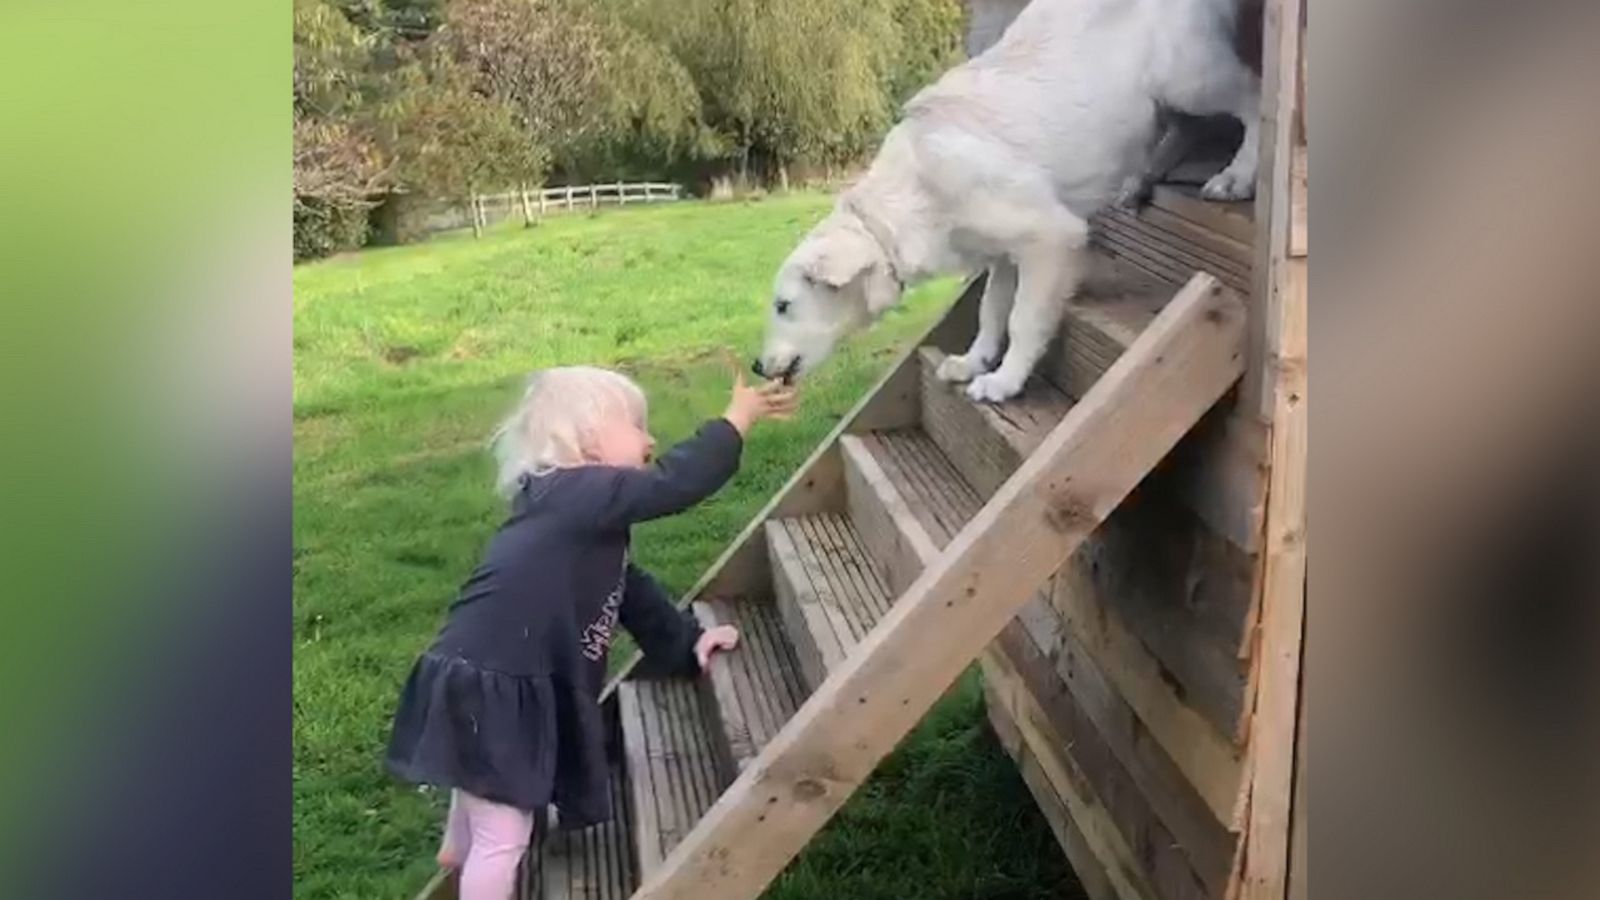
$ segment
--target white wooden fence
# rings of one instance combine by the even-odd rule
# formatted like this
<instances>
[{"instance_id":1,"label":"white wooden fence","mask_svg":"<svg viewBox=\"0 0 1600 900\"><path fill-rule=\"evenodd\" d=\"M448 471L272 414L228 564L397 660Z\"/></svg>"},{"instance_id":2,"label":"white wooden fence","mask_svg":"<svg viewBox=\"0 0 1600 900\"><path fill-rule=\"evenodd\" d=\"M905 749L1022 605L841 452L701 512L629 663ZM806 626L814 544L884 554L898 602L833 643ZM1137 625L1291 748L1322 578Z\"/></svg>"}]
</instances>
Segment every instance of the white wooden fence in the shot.
<instances>
[{"instance_id":1,"label":"white wooden fence","mask_svg":"<svg viewBox=\"0 0 1600 900\"><path fill-rule=\"evenodd\" d=\"M476 230L518 216L528 223L551 213L579 210L594 210L603 205L622 206L676 201L683 199L684 191L679 184L650 182L640 183L614 183L553 187L534 190L524 189L495 194L476 195L471 199L468 210L461 212L456 227L470 224Z\"/></svg>"}]
</instances>

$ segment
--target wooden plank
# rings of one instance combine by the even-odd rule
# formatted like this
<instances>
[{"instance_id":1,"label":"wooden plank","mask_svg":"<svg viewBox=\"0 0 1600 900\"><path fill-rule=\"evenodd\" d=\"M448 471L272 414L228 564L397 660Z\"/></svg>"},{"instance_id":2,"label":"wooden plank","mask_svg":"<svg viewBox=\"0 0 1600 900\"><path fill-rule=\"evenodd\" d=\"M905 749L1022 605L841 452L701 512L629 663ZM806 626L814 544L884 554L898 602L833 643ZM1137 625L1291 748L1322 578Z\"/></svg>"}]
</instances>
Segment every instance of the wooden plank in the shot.
<instances>
[{"instance_id":1,"label":"wooden plank","mask_svg":"<svg viewBox=\"0 0 1600 900\"><path fill-rule=\"evenodd\" d=\"M745 621L750 631L761 635L762 639L751 646L759 650L760 659L752 663L752 670L760 676L752 682L752 686L761 690L759 696L768 709L767 726L758 736L758 747L765 747L789 720L808 695L809 689L802 675L791 643L786 635L775 605L762 603L759 615L748 616Z\"/></svg>"},{"instance_id":2,"label":"wooden plank","mask_svg":"<svg viewBox=\"0 0 1600 900\"><path fill-rule=\"evenodd\" d=\"M1062 746L1072 743L1074 756L1131 846L1139 848L1139 855L1162 897L1221 895L1229 873L1235 841L1165 754L1150 743L1138 744L1139 734L1149 737L1109 685L1076 648L1067 646L1070 636L1044 596L1030 603L991 648L1005 656L1048 719Z\"/></svg>"},{"instance_id":3,"label":"wooden plank","mask_svg":"<svg viewBox=\"0 0 1600 900\"><path fill-rule=\"evenodd\" d=\"M872 558L878 562L893 594L897 596L910 586L934 552L932 540L898 491L894 489L887 474L860 437L846 435L840 439L840 448L845 464L848 505L850 515Z\"/></svg>"},{"instance_id":4,"label":"wooden plank","mask_svg":"<svg viewBox=\"0 0 1600 900\"><path fill-rule=\"evenodd\" d=\"M1203 274L1181 291L935 563L913 585L859 647L809 700L637 893L639 900L727 895L753 896L768 884L1042 584L1243 372L1244 309L1236 296Z\"/></svg>"},{"instance_id":5,"label":"wooden plank","mask_svg":"<svg viewBox=\"0 0 1600 900\"><path fill-rule=\"evenodd\" d=\"M1149 206L1137 216L1138 222L1146 228L1159 230L1222 259L1232 261L1241 272L1249 272L1254 265L1254 225L1236 232L1217 231L1194 222L1159 206Z\"/></svg>"},{"instance_id":6,"label":"wooden plank","mask_svg":"<svg viewBox=\"0 0 1600 900\"><path fill-rule=\"evenodd\" d=\"M1231 738L1239 732L1245 706L1245 678L1241 662L1254 562L1247 553L1211 532L1194 514L1153 484L1140 489L1077 554L1075 582L1102 598L1099 605L1116 608L1129 628L1160 662L1157 672L1181 685L1184 702L1197 708L1220 733ZM1030 387L1031 400L992 406L971 403L956 387L939 382L934 374L943 355L928 347L921 354L924 373L924 427L979 495L992 494L1036 447L1046 422L1071 404L1047 385ZM1194 451L1175 451L1174 462L1192 460Z\"/></svg>"},{"instance_id":7,"label":"wooden plank","mask_svg":"<svg viewBox=\"0 0 1600 900\"><path fill-rule=\"evenodd\" d=\"M1251 263L1247 245L1238 245L1241 251L1239 256L1224 255L1213 251L1208 245L1165 230L1141 218L1122 214L1107 217L1098 224L1101 229L1182 270L1210 272L1229 286L1248 291Z\"/></svg>"},{"instance_id":8,"label":"wooden plank","mask_svg":"<svg viewBox=\"0 0 1600 900\"><path fill-rule=\"evenodd\" d=\"M1117 896L1105 869L1074 822L1070 810L1023 742L1020 730L992 686L986 680L984 686L987 716L998 741L1013 761L1071 865L1080 885L1090 900L1116 900Z\"/></svg>"},{"instance_id":9,"label":"wooden plank","mask_svg":"<svg viewBox=\"0 0 1600 900\"><path fill-rule=\"evenodd\" d=\"M1250 776L1241 895L1246 900L1282 900L1288 892L1292 795L1304 619L1306 549L1307 355L1307 259L1293 254L1291 210L1306 185L1293 179L1296 110L1305 10L1301 0L1279 0L1267 4L1265 64L1263 82L1263 169L1268 198L1257 207L1269 213L1258 250L1258 272L1262 277L1253 343L1260 366L1245 382L1246 396L1271 424L1264 546L1259 586L1259 652L1254 659L1255 711L1250 730Z\"/></svg>"},{"instance_id":10,"label":"wooden plank","mask_svg":"<svg viewBox=\"0 0 1600 900\"><path fill-rule=\"evenodd\" d=\"M1182 443L1164 469L1165 487L1186 504L1206 526L1250 555L1259 551L1264 510L1267 437L1265 425L1233 397L1212 410L1198 428Z\"/></svg>"},{"instance_id":11,"label":"wooden plank","mask_svg":"<svg viewBox=\"0 0 1600 900\"><path fill-rule=\"evenodd\" d=\"M823 530L829 532L837 543L837 561L843 566L856 589L860 600L864 623L869 631L883 615L887 613L898 593L893 593L879 574L863 541L852 523L844 516L833 514L816 517Z\"/></svg>"},{"instance_id":12,"label":"wooden plank","mask_svg":"<svg viewBox=\"0 0 1600 900\"><path fill-rule=\"evenodd\" d=\"M1306 803L1307 783L1305 757L1307 740L1305 726L1305 686L1302 680L1296 743L1297 747L1296 754L1293 795L1292 799L1288 896L1290 900L1308 900L1309 882L1307 866L1308 846L1308 816Z\"/></svg>"},{"instance_id":13,"label":"wooden plank","mask_svg":"<svg viewBox=\"0 0 1600 900\"><path fill-rule=\"evenodd\" d=\"M1206 229L1250 245L1254 244L1257 231L1255 222L1260 221L1260 207L1247 201L1221 203L1201 198L1198 187L1179 185L1155 185L1150 207L1171 213Z\"/></svg>"},{"instance_id":14,"label":"wooden plank","mask_svg":"<svg viewBox=\"0 0 1600 900\"><path fill-rule=\"evenodd\" d=\"M1181 258L1185 264L1218 274L1248 275L1253 265L1253 244L1211 230L1164 210L1152 207L1135 214L1122 210L1112 210L1102 214L1094 220L1092 227L1139 238L1142 244L1154 248L1159 256L1173 254Z\"/></svg>"},{"instance_id":15,"label":"wooden plank","mask_svg":"<svg viewBox=\"0 0 1600 900\"><path fill-rule=\"evenodd\" d=\"M1115 895L1123 900L1154 900L1161 896L1147 878L1135 852L1128 844L1063 741L1045 727L1046 713L1035 704L1033 696L1003 653L992 648L981 656L982 673L986 684L993 686L992 699L997 700L1008 713L1029 756L1038 763L1053 792L1063 800L1074 823L1110 881Z\"/></svg>"},{"instance_id":16,"label":"wooden plank","mask_svg":"<svg viewBox=\"0 0 1600 900\"><path fill-rule=\"evenodd\" d=\"M1036 753L1042 758L1055 751L1066 754L1136 858L1139 870L1158 896L1172 900L1205 900L1210 886L1219 895L1228 875L1229 851L1205 861L1208 870L1202 877L1190 856L1155 812L1148 796L1143 793L1105 738L1058 677L1048 656L1021 621L1013 621L990 648L1011 666L1036 713L1038 734L1047 742Z\"/></svg>"},{"instance_id":17,"label":"wooden plank","mask_svg":"<svg viewBox=\"0 0 1600 900\"><path fill-rule=\"evenodd\" d=\"M789 719L805 697L805 688L792 650L787 646L774 604L708 599L694 603L694 613L704 628L727 623L740 631L739 645L732 652L714 655L707 677L701 681L708 690L708 708L715 711L714 721L723 739L718 745L728 748L722 764L730 774L744 768Z\"/></svg>"},{"instance_id":18,"label":"wooden plank","mask_svg":"<svg viewBox=\"0 0 1600 900\"><path fill-rule=\"evenodd\" d=\"M765 523L773 517L805 514L810 511L841 508L844 494L842 465L835 445L840 436L854 430L858 422L872 422L883 402L895 408L898 399L879 400L886 386L906 377L918 379L920 369L915 348L922 343L966 342L975 328L977 306L983 283L981 276L968 282L944 316L925 333L922 340L908 348L866 395L843 417L775 496L758 512L680 601L680 606L702 597L741 597L757 600L771 596L773 578L766 552ZM641 658L637 651L621 662L602 691L602 699L611 695L638 664Z\"/></svg>"},{"instance_id":19,"label":"wooden plank","mask_svg":"<svg viewBox=\"0 0 1600 900\"><path fill-rule=\"evenodd\" d=\"M1308 255L1308 149L1304 143L1293 146L1290 175L1291 195L1289 215L1290 219L1288 238L1289 244L1287 253L1290 257L1303 258Z\"/></svg>"},{"instance_id":20,"label":"wooden plank","mask_svg":"<svg viewBox=\"0 0 1600 900\"><path fill-rule=\"evenodd\" d=\"M846 431L849 435L916 426L920 419L920 385L918 369L914 366L896 366L873 392L873 404L850 422Z\"/></svg>"},{"instance_id":21,"label":"wooden plank","mask_svg":"<svg viewBox=\"0 0 1600 900\"><path fill-rule=\"evenodd\" d=\"M993 495L1066 414L1072 403L1065 395L1039 377L1031 378L1020 397L1002 404L976 404L966 397L963 386L946 383L936 377L936 369L945 356L937 349L925 347L920 350L923 373L923 427L966 480L982 495Z\"/></svg>"},{"instance_id":22,"label":"wooden plank","mask_svg":"<svg viewBox=\"0 0 1600 900\"><path fill-rule=\"evenodd\" d=\"M1237 840L1222 821L1218 820L1203 798L1097 664L1073 632L1068 628L1045 596L1027 605L1017 619L1051 660L1057 678L1091 722L1191 860L1196 871L1208 885L1214 886L1227 874Z\"/></svg>"},{"instance_id":23,"label":"wooden plank","mask_svg":"<svg viewBox=\"0 0 1600 900\"><path fill-rule=\"evenodd\" d=\"M1100 671L1104 673L1186 779L1195 787L1216 819L1231 823L1235 801L1241 784L1241 760L1231 740L1189 704L1179 692L1176 681L1153 654L1135 637L1096 590L1082 588L1077 566L1058 575L1050 600Z\"/></svg>"},{"instance_id":24,"label":"wooden plank","mask_svg":"<svg viewBox=\"0 0 1600 900\"><path fill-rule=\"evenodd\" d=\"M1251 769L1250 804L1243 897L1282 900L1287 891L1291 798L1294 781L1295 738L1304 624L1307 423L1306 332L1306 259L1289 259L1281 299L1281 324L1272 354L1278 381L1274 391L1275 407L1272 442L1272 466L1267 506L1267 531L1262 572L1262 595L1256 703L1250 741Z\"/></svg>"},{"instance_id":25,"label":"wooden plank","mask_svg":"<svg viewBox=\"0 0 1600 900\"><path fill-rule=\"evenodd\" d=\"M981 501L966 505L954 502L950 496L933 486L946 479L966 485L952 463L935 447L925 432L918 431L881 436L877 448L891 482L907 500L909 506L937 545L943 546L963 528L981 506ZM928 458L936 458L937 462L929 463Z\"/></svg>"},{"instance_id":26,"label":"wooden plank","mask_svg":"<svg viewBox=\"0 0 1600 900\"><path fill-rule=\"evenodd\" d=\"M1209 413L1203 427L1185 439L1171 466L1172 488L1206 525L1249 554L1259 549L1264 492L1265 430L1256 415L1238 405ZM1061 335L1039 366L1039 375L1071 397L1082 396L1160 310L1169 294L1129 274L1125 265L1096 258L1097 271L1068 306ZM919 350L923 368L925 429L938 434L942 446L973 485L986 495L1003 480L998 474L1014 455L1001 453L978 437L933 420L951 413L951 405L963 399L958 390L934 379L928 362L944 358L939 350L925 347ZM991 469L990 477L974 477L975 465ZM1019 455L1025 455L1034 444L1018 444ZM1031 382L1023 401L1036 390Z\"/></svg>"},{"instance_id":27,"label":"wooden plank","mask_svg":"<svg viewBox=\"0 0 1600 900\"><path fill-rule=\"evenodd\" d=\"M837 582L841 584L849 599L844 611L852 624L852 632L858 641L869 632L889 606L887 591L855 533L841 515L822 515L808 518L820 551L826 558Z\"/></svg>"},{"instance_id":28,"label":"wooden plank","mask_svg":"<svg viewBox=\"0 0 1600 900\"><path fill-rule=\"evenodd\" d=\"M813 688L823 683L829 670L843 659L844 651L830 622L825 618L817 588L801 558L784 520L773 520L767 524L767 533L774 563L773 574L780 613L796 650L802 673Z\"/></svg>"},{"instance_id":29,"label":"wooden plank","mask_svg":"<svg viewBox=\"0 0 1600 900\"><path fill-rule=\"evenodd\" d=\"M631 688L616 693L623 738L624 755L630 780L631 819L635 830L635 846L638 870L641 874L651 872L661 863L662 855L659 841L654 838L663 830L657 797L654 791L654 764L650 757L650 740L636 692Z\"/></svg>"},{"instance_id":30,"label":"wooden plank","mask_svg":"<svg viewBox=\"0 0 1600 900\"><path fill-rule=\"evenodd\" d=\"M1139 488L1094 537L1086 541L1062 575L1076 590L1094 594L1100 607L1111 610L1160 663L1163 676L1177 682L1185 701L1230 739L1237 735L1246 710L1245 665L1239 661L1247 640L1246 622L1250 606L1255 560L1206 528L1167 491L1159 478Z\"/></svg>"},{"instance_id":31,"label":"wooden plank","mask_svg":"<svg viewBox=\"0 0 1600 900\"><path fill-rule=\"evenodd\" d=\"M714 655L702 679L709 687L716 715L716 723L723 737L722 746L726 748L730 768L735 771L741 770L756 756L758 749L754 733L760 727L751 720L762 711L748 707L756 692L750 690L750 673L748 668L752 639L747 629L741 629L739 645L732 653L721 653ZM722 604L715 608L708 601L698 601L691 605L695 618L702 628L708 630L723 624L733 624L732 617L724 612L730 604Z\"/></svg>"},{"instance_id":32,"label":"wooden plank","mask_svg":"<svg viewBox=\"0 0 1600 900\"><path fill-rule=\"evenodd\" d=\"M837 656L824 656L830 670L840 663L865 633L857 612L860 602L847 578L838 567L828 546L816 536L811 527L813 516L785 520L799 557L809 575L818 600L817 610L822 615L811 617L810 621L824 623L833 633L840 651Z\"/></svg>"}]
</instances>

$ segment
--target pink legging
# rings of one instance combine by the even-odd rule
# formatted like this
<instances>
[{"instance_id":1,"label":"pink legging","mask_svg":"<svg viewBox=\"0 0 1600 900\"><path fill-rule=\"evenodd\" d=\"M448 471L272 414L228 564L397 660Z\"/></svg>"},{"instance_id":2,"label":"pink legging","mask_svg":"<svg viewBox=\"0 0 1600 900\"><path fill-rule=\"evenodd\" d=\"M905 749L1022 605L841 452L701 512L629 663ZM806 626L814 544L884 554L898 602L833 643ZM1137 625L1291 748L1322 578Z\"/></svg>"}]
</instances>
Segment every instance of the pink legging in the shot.
<instances>
[{"instance_id":1,"label":"pink legging","mask_svg":"<svg viewBox=\"0 0 1600 900\"><path fill-rule=\"evenodd\" d=\"M534 821L533 812L489 801L460 790L452 790L450 807L440 854L441 862L460 864L459 900L513 900L517 867L530 842Z\"/></svg>"}]
</instances>

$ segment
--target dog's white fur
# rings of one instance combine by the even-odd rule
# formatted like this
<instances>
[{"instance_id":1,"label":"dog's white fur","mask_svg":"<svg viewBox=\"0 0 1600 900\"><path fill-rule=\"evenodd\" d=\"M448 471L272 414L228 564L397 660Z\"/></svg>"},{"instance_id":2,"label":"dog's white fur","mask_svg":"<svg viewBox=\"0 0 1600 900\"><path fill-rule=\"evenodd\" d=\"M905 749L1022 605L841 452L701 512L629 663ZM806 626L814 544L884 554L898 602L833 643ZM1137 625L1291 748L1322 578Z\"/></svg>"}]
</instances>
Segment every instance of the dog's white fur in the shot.
<instances>
[{"instance_id":1,"label":"dog's white fur","mask_svg":"<svg viewBox=\"0 0 1600 900\"><path fill-rule=\"evenodd\" d=\"M834 211L811 231L780 268L759 371L769 375L802 374L822 363L842 336L865 327L898 301L906 284L942 274L989 269L977 337L966 354L947 358L938 374L948 381L969 381L968 394L978 401L998 401L1017 395L1059 325L1063 303L1077 287L1087 261L1088 218L1142 172L1154 140L1159 104L1200 115L1232 114L1247 126L1237 156L1202 191L1210 199L1242 199L1252 194L1256 174L1259 79L1239 61L1232 43L1236 0L1033 0L989 51L951 70L911 100L865 175L842 195Z\"/></svg>"}]
</instances>

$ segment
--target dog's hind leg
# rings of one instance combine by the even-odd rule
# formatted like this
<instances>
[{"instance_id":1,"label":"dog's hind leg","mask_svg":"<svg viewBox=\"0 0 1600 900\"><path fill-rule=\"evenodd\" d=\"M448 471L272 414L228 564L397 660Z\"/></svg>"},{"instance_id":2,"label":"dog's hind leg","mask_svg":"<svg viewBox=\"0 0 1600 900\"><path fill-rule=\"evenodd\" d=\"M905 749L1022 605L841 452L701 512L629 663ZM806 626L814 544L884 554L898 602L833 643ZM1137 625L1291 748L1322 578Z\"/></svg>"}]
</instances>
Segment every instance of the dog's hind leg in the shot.
<instances>
[{"instance_id":1,"label":"dog's hind leg","mask_svg":"<svg viewBox=\"0 0 1600 900\"><path fill-rule=\"evenodd\" d=\"M1061 321L1066 300L1075 292L1088 267L1088 227L1085 221L1061 206L1027 243L1015 251L1017 285L1014 303L1008 320L1009 346L998 369L974 379L967 389L969 397L980 402L1001 402L1017 395L1054 337Z\"/></svg>"},{"instance_id":2,"label":"dog's hind leg","mask_svg":"<svg viewBox=\"0 0 1600 900\"><path fill-rule=\"evenodd\" d=\"M1151 152L1149 162L1141 172L1126 179L1115 202L1118 206L1135 212L1149 202L1155 185L1165 179L1196 144L1194 132L1178 115L1167 113L1162 116L1164 125L1161 135Z\"/></svg>"},{"instance_id":3,"label":"dog's hind leg","mask_svg":"<svg viewBox=\"0 0 1600 900\"><path fill-rule=\"evenodd\" d=\"M1183 112L1198 116L1232 115L1244 124L1243 139L1232 161L1203 186L1201 193L1207 199L1228 201L1250 199L1254 194L1258 165L1260 79L1238 57L1231 44L1218 39L1208 39L1197 46L1195 54L1187 58L1168 75L1166 88L1158 99Z\"/></svg>"},{"instance_id":4,"label":"dog's hind leg","mask_svg":"<svg viewBox=\"0 0 1600 900\"><path fill-rule=\"evenodd\" d=\"M991 371L999 364L1005 340L1008 319L1013 307L1017 285L1017 270L1014 263L1003 257L998 259L990 266L984 292L980 301L978 332L966 354L947 357L939 366L937 374L940 379L949 382L967 382L978 376Z\"/></svg>"}]
</instances>

